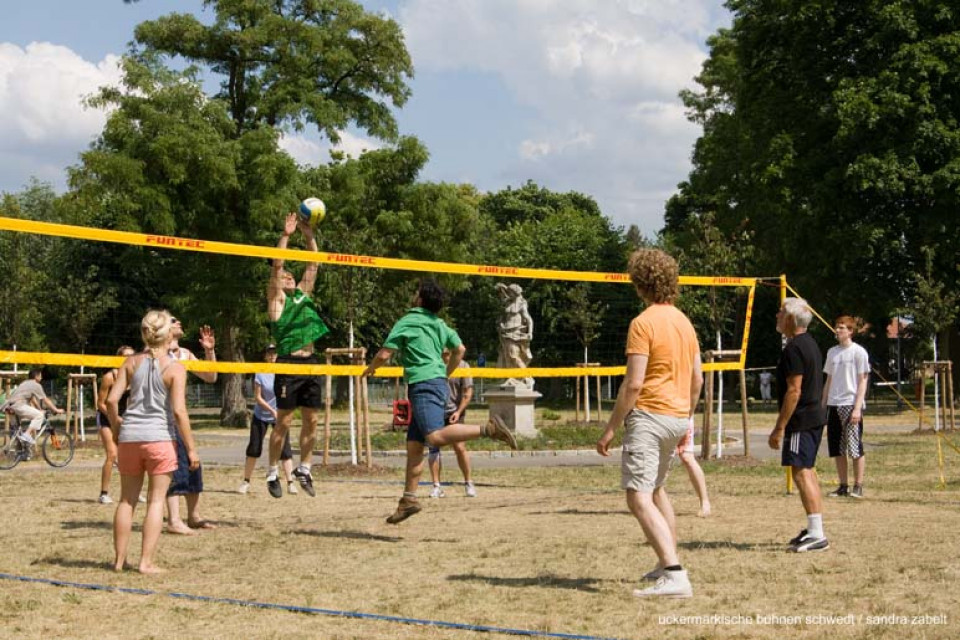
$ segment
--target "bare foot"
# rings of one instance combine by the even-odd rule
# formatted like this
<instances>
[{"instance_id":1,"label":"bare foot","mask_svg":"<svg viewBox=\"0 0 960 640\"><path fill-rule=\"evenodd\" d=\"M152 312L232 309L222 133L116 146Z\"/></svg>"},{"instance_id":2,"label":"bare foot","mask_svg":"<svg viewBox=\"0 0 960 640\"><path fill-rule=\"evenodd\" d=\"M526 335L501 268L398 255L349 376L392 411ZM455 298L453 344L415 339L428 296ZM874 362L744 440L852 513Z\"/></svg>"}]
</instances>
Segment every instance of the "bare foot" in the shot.
<instances>
[{"instance_id":1,"label":"bare foot","mask_svg":"<svg viewBox=\"0 0 960 640\"><path fill-rule=\"evenodd\" d=\"M699 512L697 517L701 517L705 518L711 516L711 506L709 502L705 502L707 503L702 504Z\"/></svg>"},{"instance_id":2,"label":"bare foot","mask_svg":"<svg viewBox=\"0 0 960 640\"><path fill-rule=\"evenodd\" d=\"M201 520L197 521L188 521L188 526L192 529L218 529L217 525L210 521L205 520Z\"/></svg>"},{"instance_id":3,"label":"bare foot","mask_svg":"<svg viewBox=\"0 0 960 640\"><path fill-rule=\"evenodd\" d=\"M181 522L174 524L168 524L165 531L170 534L182 535L189 536L198 535L198 532L189 527L181 521Z\"/></svg>"},{"instance_id":4,"label":"bare foot","mask_svg":"<svg viewBox=\"0 0 960 640\"><path fill-rule=\"evenodd\" d=\"M154 565L140 565L139 570L140 573L143 574L153 575L166 573L167 570L158 567Z\"/></svg>"},{"instance_id":5,"label":"bare foot","mask_svg":"<svg viewBox=\"0 0 960 640\"><path fill-rule=\"evenodd\" d=\"M113 570L116 572L121 572L128 568L125 561L119 561L114 563Z\"/></svg>"}]
</instances>

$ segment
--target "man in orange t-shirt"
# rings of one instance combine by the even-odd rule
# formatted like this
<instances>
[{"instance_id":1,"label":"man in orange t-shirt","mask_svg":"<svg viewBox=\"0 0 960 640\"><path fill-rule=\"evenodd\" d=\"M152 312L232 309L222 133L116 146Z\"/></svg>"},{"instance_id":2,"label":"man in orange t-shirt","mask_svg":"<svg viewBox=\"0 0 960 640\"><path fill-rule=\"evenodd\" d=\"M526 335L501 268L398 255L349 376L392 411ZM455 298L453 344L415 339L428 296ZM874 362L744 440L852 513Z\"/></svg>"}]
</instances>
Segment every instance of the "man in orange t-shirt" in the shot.
<instances>
[{"instance_id":1,"label":"man in orange t-shirt","mask_svg":"<svg viewBox=\"0 0 960 640\"><path fill-rule=\"evenodd\" d=\"M638 294L648 306L630 325L626 346L627 372L605 430L597 444L598 454L609 456L608 448L618 427L625 424L622 453L622 484L629 509L637 519L658 558L657 566L644 576L644 580L655 580L655 585L645 589L635 589L633 595L640 597L654 596L679 598L693 596L689 579L678 558L675 516L664 486L670 462L680 441L687 433L703 384L699 347L695 330L687 317L672 304L678 293L679 271L675 260L661 250L641 249L631 255L628 272Z\"/></svg>"}]
</instances>

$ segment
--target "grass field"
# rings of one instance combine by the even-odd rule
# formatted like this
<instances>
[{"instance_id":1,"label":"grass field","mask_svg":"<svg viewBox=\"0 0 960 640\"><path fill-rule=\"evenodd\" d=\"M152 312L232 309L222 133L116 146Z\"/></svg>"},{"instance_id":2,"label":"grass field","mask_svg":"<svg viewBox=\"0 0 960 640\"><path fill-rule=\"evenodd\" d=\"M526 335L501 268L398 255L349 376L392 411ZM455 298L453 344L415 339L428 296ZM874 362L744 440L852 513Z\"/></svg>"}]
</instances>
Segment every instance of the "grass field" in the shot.
<instances>
[{"instance_id":1,"label":"grass field","mask_svg":"<svg viewBox=\"0 0 960 640\"><path fill-rule=\"evenodd\" d=\"M783 495L783 472L776 464L735 458L704 463L716 515L697 519L695 497L681 469L667 481L678 515L681 557L695 587L693 600L638 602L629 592L655 560L637 524L625 509L617 467L478 469L479 497L473 501L451 486L443 500L424 500L425 511L397 527L383 523L400 494L400 471L380 469L370 475L318 470L316 499L300 495L273 500L260 485L248 497L235 494L236 469L211 468L207 471L204 514L219 521L221 528L192 538L163 535L157 561L170 572L156 577L110 572L112 507L94 503L99 470L83 464L56 471L34 462L0 475L0 504L5 522L5 543L0 550L0 573L154 591L154 596L0 580L1 637L120 638L450 638L491 636L463 630L447 630L388 621L358 620L171 598L177 593L547 632L609 637L742 638L960 638L955 586L960 582L960 454L947 450L948 487L938 489L935 440L931 435L870 435L865 500L824 498L824 522L833 549L821 554L787 554L784 543L806 523L798 497ZM833 487L832 461L823 458L818 468L825 492ZM130 560L139 558L139 531L135 530Z\"/></svg>"}]
</instances>

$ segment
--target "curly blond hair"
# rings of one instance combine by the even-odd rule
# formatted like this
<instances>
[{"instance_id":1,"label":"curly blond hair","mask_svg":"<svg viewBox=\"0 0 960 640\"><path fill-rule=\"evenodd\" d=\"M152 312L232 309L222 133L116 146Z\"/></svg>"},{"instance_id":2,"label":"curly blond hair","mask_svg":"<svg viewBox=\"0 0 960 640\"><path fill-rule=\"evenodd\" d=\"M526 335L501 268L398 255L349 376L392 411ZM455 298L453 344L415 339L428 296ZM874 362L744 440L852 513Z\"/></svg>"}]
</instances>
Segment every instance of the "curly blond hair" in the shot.
<instances>
[{"instance_id":1,"label":"curly blond hair","mask_svg":"<svg viewBox=\"0 0 960 640\"><path fill-rule=\"evenodd\" d=\"M638 249L630 256L627 271L633 283L642 297L649 302L658 303L673 303L678 295L679 277L679 269L675 259L663 251L656 249Z\"/></svg>"},{"instance_id":2,"label":"curly blond hair","mask_svg":"<svg viewBox=\"0 0 960 640\"><path fill-rule=\"evenodd\" d=\"M157 352L165 349L171 338L172 318L171 314L165 310L151 310L146 313L141 322L141 335L145 345L152 351Z\"/></svg>"}]
</instances>

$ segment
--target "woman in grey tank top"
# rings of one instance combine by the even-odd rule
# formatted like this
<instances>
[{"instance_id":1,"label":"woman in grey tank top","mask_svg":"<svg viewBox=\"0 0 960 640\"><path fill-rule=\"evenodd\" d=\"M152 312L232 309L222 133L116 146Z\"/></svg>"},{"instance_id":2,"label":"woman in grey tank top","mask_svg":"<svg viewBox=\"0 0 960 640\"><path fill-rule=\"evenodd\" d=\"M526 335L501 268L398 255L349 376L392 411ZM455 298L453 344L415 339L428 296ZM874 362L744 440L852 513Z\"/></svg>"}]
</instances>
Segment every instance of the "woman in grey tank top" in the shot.
<instances>
[{"instance_id":1,"label":"woman in grey tank top","mask_svg":"<svg viewBox=\"0 0 960 640\"><path fill-rule=\"evenodd\" d=\"M111 389L106 402L107 413L118 448L118 467L121 477L121 497L114 516L115 570L124 570L134 513L142 487L145 473L148 477L147 504L143 527L142 553L138 568L141 573L158 573L162 571L153 562L162 527L164 502L177 462L174 428L179 429L192 470L199 466L199 459L193 439L185 399L185 368L166 353L171 337L172 318L167 311L150 310L142 319L140 331L147 349L142 353L128 357L118 371L116 381ZM119 400L129 385L129 397L126 410L122 418L118 411Z\"/></svg>"}]
</instances>

